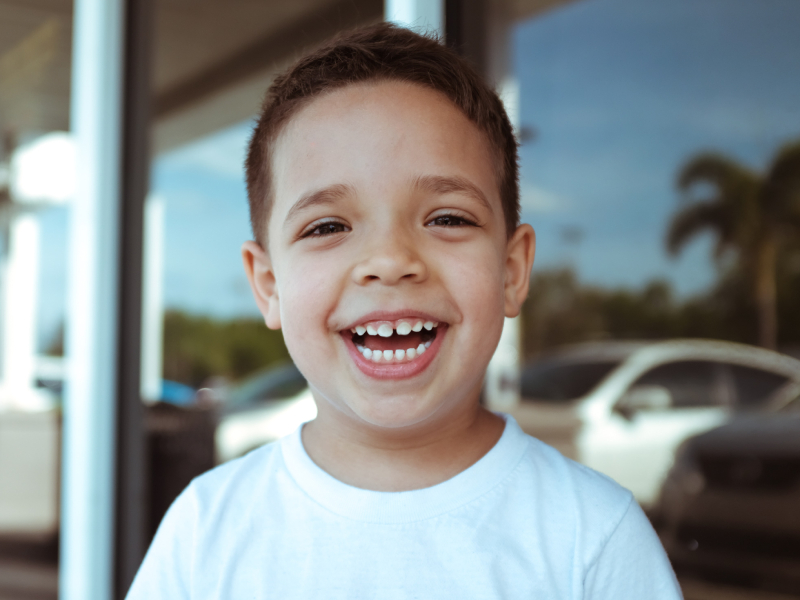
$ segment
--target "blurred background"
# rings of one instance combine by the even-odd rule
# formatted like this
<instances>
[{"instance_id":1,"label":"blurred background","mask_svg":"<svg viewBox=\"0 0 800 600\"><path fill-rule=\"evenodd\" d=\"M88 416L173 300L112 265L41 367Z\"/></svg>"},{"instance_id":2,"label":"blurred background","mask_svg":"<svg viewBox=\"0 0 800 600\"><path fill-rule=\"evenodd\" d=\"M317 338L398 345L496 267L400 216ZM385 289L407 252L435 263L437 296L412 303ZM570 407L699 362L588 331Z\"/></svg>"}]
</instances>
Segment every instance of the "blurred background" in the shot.
<instances>
[{"instance_id":1,"label":"blurred background","mask_svg":"<svg viewBox=\"0 0 800 600\"><path fill-rule=\"evenodd\" d=\"M120 193L103 201L119 206L115 289L110 352L115 358L114 394L97 402L116 406L109 480L111 520L104 526L110 549L108 595L121 598L166 508L193 476L291 432L316 412L303 378L290 361L280 333L267 330L252 300L238 250L250 236L242 163L255 114L271 78L301 53L341 30L386 18L439 33L499 89L520 137L522 215L537 230L538 244L531 293L520 318L509 322L487 378L484 400L491 408L513 413L525 430L629 487L657 527L689 598L800 598L800 76L800 4L795 0L472 0L423 1L335 0L131 0L121 5L120 64ZM0 599L54 598L66 584L64 542L61 498L82 467L72 463L62 433L71 406L67 383L84 330L75 326L76 242L82 173L92 171L75 147L82 59L73 49L79 0L0 0Z\"/></svg>"}]
</instances>

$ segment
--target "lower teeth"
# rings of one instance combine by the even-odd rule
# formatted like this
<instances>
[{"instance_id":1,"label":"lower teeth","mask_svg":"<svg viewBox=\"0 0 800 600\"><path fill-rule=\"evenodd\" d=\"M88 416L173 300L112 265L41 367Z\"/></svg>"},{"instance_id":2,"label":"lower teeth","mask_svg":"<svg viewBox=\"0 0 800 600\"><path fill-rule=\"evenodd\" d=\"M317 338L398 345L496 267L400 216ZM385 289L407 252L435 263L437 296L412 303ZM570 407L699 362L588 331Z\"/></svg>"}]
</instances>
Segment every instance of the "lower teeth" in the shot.
<instances>
[{"instance_id":1,"label":"lower teeth","mask_svg":"<svg viewBox=\"0 0 800 600\"><path fill-rule=\"evenodd\" d=\"M375 362L404 361L411 360L423 354L431 345L431 340L420 344L415 348L410 348L405 350L399 349L395 351L389 350L373 350L360 345L356 346L359 352L363 355L365 359Z\"/></svg>"}]
</instances>

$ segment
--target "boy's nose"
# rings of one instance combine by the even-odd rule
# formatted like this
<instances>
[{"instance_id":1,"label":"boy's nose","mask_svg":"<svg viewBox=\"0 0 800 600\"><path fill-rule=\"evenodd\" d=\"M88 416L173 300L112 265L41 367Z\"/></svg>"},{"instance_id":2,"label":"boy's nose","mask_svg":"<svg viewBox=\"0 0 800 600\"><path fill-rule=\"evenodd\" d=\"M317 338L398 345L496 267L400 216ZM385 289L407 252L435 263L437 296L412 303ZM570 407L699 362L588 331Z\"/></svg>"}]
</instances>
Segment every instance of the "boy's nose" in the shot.
<instances>
[{"instance_id":1,"label":"boy's nose","mask_svg":"<svg viewBox=\"0 0 800 600\"><path fill-rule=\"evenodd\" d=\"M386 235L375 237L375 243L363 248L363 258L355 267L353 271L353 277L356 283L363 285L373 282L380 282L386 285L395 285L402 282L420 282L426 279L428 275L427 267L413 241L406 239L400 240L397 236Z\"/></svg>"}]
</instances>

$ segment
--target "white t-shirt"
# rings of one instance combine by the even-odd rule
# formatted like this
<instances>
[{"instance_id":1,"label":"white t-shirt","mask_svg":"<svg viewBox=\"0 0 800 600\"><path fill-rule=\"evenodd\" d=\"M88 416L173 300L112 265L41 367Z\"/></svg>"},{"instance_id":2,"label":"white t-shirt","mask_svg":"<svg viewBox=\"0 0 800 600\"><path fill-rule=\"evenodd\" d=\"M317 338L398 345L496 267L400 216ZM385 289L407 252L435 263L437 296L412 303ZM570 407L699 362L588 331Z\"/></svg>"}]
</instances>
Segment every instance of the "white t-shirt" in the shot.
<instances>
[{"instance_id":1,"label":"white t-shirt","mask_svg":"<svg viewBox=\"0 0 800 600\"><path fill-rule=\"evenodd\" d=\"M430 488L403 492L375 492L348 486L322 471L304 451L299 430L292 435L221 466L194 480L169 509L128 594L128 600L181 599L412 599L628 599L669 600L681 598L680 590L659 539L630 493L606 477L563 457L556 450L522 432L513 418L505 415L506 425L500 440L482 459L453 478Z\"/></svg>"}]
</instances>

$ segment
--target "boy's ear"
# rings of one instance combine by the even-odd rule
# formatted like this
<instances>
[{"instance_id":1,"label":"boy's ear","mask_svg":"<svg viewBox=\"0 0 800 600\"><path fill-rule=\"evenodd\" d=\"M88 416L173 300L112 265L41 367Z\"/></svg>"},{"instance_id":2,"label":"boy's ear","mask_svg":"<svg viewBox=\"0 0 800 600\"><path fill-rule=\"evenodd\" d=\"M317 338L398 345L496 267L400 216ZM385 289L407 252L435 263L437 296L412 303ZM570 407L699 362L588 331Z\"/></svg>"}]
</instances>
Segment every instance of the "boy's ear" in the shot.
<instances>
[{"instance_id":1,"label":"boy's ear","mask_svg":"<svg viewBox=\"0 0 800 600\"><path fill-rule=\"evenodd\" d=\"M506 260L505 287L505 317L515 317L520 313L522 305L528 295L530 276L534 259L536 239L534 229L529 224L521 224L508 242Z\"/></svg>"},{"instance_id":2,"label":"boy's ear","mask_svg":"<svg viewBox=\"0 0 800 600\"><path fill-rule=\"evenodd\" d=\"M268 328L277 329L281 328L279 300L276 279L271 261L267 252L256 241L246 241L243 245L241 250L245 271L256 302Z\"/></svg>"}]
</instances>

